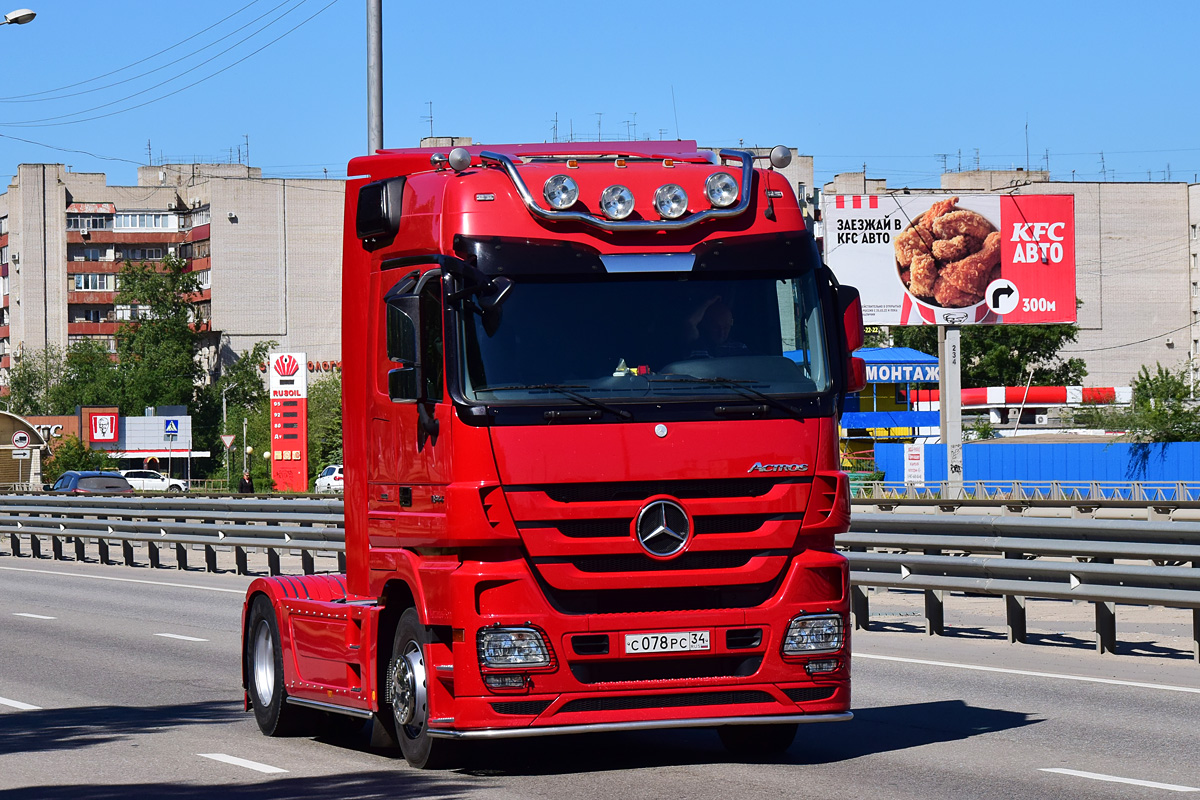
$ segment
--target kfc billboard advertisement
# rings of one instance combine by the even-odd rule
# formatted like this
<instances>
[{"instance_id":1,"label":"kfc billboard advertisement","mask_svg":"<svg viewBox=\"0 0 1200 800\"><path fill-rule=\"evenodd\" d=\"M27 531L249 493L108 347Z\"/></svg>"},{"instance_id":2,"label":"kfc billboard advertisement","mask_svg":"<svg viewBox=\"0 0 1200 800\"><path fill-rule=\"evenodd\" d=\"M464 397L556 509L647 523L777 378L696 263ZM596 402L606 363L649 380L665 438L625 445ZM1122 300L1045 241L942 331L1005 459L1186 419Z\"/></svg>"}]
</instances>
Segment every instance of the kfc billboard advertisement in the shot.
<instances>
[{"instance_id":1,"label":"kfc billboard advertisement","mask_svg":"<svg viewBox=\"0 0 1200 800\"><path fill-rule=\"evenodd\" d=\"M823 215L825 260L840 281L857 287L861 294L865 325L943 325L1072 323L1076 321L1074 197L1067 195L838 195L827 198Z\"/></svg>"}]
</instances>

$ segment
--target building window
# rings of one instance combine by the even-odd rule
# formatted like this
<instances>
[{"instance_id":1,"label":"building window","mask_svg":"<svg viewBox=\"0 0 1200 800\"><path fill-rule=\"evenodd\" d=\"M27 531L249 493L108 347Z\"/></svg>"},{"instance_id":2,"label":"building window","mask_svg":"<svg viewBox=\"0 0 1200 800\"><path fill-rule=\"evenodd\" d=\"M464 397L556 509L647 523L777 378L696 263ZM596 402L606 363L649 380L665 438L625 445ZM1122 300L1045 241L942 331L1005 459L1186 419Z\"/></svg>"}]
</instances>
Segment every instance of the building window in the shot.
<instances>
[{"instance_id":1,"label":"building window","mask_svg":"<svg viewBox=\"0 0 1200 800\"><path fill-rule=\"evenodd\" d=\"M8 233L8 217L3 215L0 219L0 235L4 235Z\"/></svg>"},{"instance_id":2,"label":"building window","mask_svg":"<svg viewBox=\"0 0 1200 800\"><path fill-rule=\"evenodd\" d=\"M195 273L198 280L199 285L201 289L209 289L211 286L211 270L202 270Z\"/></svg>"},{"instance_id":3,"label":"building window","mask_svg":"<svg viewBox=\"0 0 1200 800\"><path fill-rule=\"evenodd\" d=\"M116 305L115 310L115 319L118 321L127 321L140 319L145 317L145 312L141 311L138 305Z\"/></svg>"},{"instance_id":4,"label":"building window","mask_svg":"<svg viewBox=\"0 0 1200 800\"><path fill-rule=\"evenodd\" d=\"M163 212L119 212L114 215L114 227L119 230L177 230L177 218L174 214Z\"/></svg>"},{"instance_id":5,"label":"building window","mask_svg":"<svg viewBox=\"0 0 1200 800\"><path fill-rule=\"evenodd\" d=\"M69 313L72 322L77 323L97 323L105 321L105 311L99 307L91 306L72 306Z\"/></svg>"},{"instance_id":6,"label":"building window","mask_svg":"<svg viewBox=\"0 0 1200 800\"><path fill-rule=\"evenodd\" d=\"M117 353L115 338L109 335L70 334L68 337L68 345L79 342L93 340L99 342L108 353Z\"/></svg>"},{"instance_id":7,"label":"building window","mask_svg":"<svg viewBox=\"0 0 1200 800\"><path fill-rule=\"evenodd\" d=\"M0 264L8 264L8 245L4 245L0 247Z\"/></svg>"},{"instance_id":8,"label":"building window","mask_svg":"<svg viewBox=\"0 0 1200 800\"><path fill-rule=\"evenodd\" d=\"M211 210L209 206L203 206L192 211L189 221L192 228L204 225L210 224L211 220Z\"/></svg>"},{"instance_id":9,"label":"building window","mask_svg":"<svg viewBox=\"0 0 1200 800\"><path fill-rule=\"evenodd\" d=\"M113 217L109 215L81 214L67 214L67 229L76 231L109 230L113 229Z\"/></svg>"},{"instance_id":10,"label":"building window","mask_svg":"<svg viewBox=\"0 0 1200 800\"><path fill-rule=\"evenodd\" d=\"M1198 225L1192 223L1191 228L1191 239L1195 241L1198 237Z\"/></svg>"},{"instance_id":11,"label":"building window","mask_svg":"<svg viewBox=\"0 0 1200 800\"><path fill-rule=\"evenodd\" d=\"M145 248L130 248L123 251L122 258L133 261L162 260L163 256L163 248L159 247L147 247Z\"/></svg>"},{"instance_id":12,"label":"building window","mask_svg":"<svg viewBox=\"0 0 1200 800\"><path fill-rule=\"evenodd\" d=\"M2 286L2 292L3 296L9 296L9 276L5 275L0 280L0 286Z\"/></svg>"},{"instance_id":13,"label":"building window","mask_svg":"<svg viewBox=\"0 0 1200 800\"><path fill-rule=\"evenodd\" d=\"M73 275L73 287L75 291L113 291L114 281L115 276L104 273L87 273Z\"/></svg>"}]
</instances>

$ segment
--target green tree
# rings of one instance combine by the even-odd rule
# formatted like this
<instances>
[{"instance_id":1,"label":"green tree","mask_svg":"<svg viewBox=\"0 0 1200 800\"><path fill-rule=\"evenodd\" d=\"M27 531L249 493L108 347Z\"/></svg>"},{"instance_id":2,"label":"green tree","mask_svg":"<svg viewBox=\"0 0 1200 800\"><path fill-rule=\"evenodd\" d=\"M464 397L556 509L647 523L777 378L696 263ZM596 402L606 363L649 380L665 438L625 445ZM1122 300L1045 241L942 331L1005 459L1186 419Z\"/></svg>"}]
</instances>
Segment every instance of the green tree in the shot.
<instances>
[{"instance_id":1,"label":"green tree","mask_svg":"<svg viewBox=\"0 0 1200 800\"><path fill-rule=\"evenodd\" d=\"M201 289L196 274L187 271L187 262L171 254L162 261L154 264L126 262L120 273L120 289L116 298L117 303L131 305L131 320L119 328L117 338L121 392L120 407L123 414L141 414L145 407L155 405L190 405L203 372L195 357L202 335L194 326L192 302Z\"/></svg>"},{"instance_id":2,"label":"green tree","mask_svg":"<svg viewBox=\"0 0 1200 800\"><path fill-rule=\"evenodd\" d=\"M43 350L27 352L23 357L14 360L9 379L10 397L9 411L22 416L57 413L51 402L52 389L60 382L63 373L64 359L60 349L52 345Z\"/></svg>"},{"instance_id":3,"label":"green tree","mask_svg":"<svg viewBox=\"0 0 1200 800\"><path fill-rule=\"evenodd\" d=\"M962 383L963 387L1024 386L1030 379L1031 372L1033 385L1078 385L1087 374L1085 362L1078 358L1063 358L1060 352L1063 346L1078 339L1078 326L1070 324L1048 325L983 325L965 326L961 329L962 365ZM891 329L894 344L937 356L937 330L935 326L896 326Z\"/></svg>"},{"instance_id":4,"label":"green tree","mask_svg":"<svg viewBox=\"0 0 1200 800\"><path fill-rule=\"evenodd\" d=\"M312 383L308 390L308 463L310 483L322 468L330 464L343 463L342 392L341 374L333 373Z\"/></svg>"},{"instance_id":5,"label":"green tree","mask_svg":"<svg viewBox=\"0 0 1200 800\"><path fill-rule=\"evenodd\" d=\"M43 476L45 481L53 483L67 470L110 470L115 468L114 463L105 451L91 449L76 436L68 434L52 447L51 456L43 463Z\"/></svg>"},{"instance_id":6,"label":"green tree","mask_svg":"<svg viewBox=\"0 0 1200 800\"><path fill-rule=\"evenodd\" d=\"M241 455L246 444L242 439L242 419L252 411L266 407L267 395L259 366L267 361L269 351L279 344L271 339L259 343L223 368L219 379L197 389L192 409L194 446L218 455L210 461L211 474L223 478L229 473L234 487L240 478L242 466ZM223 433L235 434L236 440L227 452L219 436Z\"/></svg>"},{"instance_id":7,"label":"green tree","mask_svg":"<svg viewBox=\"0 0 1200 800\"><path fill-rule=\"evenodd\" d=\"M77 406L109 406L117 403L121 392L118 369L106 348L97 340L83 340L72 343L66 352L58 379L51 387L49 395L52 413L71 414Z\"/></svg>"}]
</instances>

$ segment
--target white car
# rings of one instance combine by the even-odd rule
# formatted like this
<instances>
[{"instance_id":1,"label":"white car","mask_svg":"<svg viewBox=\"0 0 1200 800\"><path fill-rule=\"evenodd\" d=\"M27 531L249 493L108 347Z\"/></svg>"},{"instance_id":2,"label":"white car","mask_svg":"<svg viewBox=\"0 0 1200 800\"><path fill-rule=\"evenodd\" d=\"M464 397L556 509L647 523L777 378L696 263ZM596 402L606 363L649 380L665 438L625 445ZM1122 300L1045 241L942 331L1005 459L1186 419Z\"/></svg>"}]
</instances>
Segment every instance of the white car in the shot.
<instances>
[{"instance_id":1,"label":"white car","mask_svg":"<svg viewBox=\"0 0 1200 800\"><path fill-rule=\"evenodd\" d=\"M130 484L137 491L183 492L187 491L187 483L179 479L171 478L153 470L122 470L121 474Z\"/></svg>"},{"instance_id":2,"label":"white car","mask_svg":"<svg viewBox=\"0 0 1200 800\"><path fill-rule=\"evenodd\" d=\"M318 493L335 493L342 494L344 491L344 486L343 465L338 464L329 466L324 469L317 478L315 484L315 491Z\"/></svg>"}]
</instances>

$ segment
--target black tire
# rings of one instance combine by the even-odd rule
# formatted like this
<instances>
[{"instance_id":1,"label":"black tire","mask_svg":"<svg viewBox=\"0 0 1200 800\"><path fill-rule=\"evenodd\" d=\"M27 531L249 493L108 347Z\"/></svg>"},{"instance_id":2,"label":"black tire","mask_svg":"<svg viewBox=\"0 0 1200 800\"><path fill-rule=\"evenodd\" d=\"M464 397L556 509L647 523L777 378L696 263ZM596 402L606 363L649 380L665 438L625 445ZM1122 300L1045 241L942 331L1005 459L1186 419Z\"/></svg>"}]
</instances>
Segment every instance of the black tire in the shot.
<instances>
[{"instance_id":1,"label":"black tire","mask_svg":"<svg viewBox=\"0 0 1200 800\"><path fill-rule=\"evenodd\" d=\"M181 493L182 489L178 486L172 485L167 488L167 493Z\"/></svg>"},{"instance_id":2,"label":"black tire","mask_svg":"<svg viewBox=\"0 0 1200 800\"><path fill-rule=\"evenodd\" d=\"M428 681L425 669L425 654L430 641L415 609L409 608L403 612L398 623L386 675L385 695L388 705L387 721L389 728L409 764L418 769L443 769L451 764L453 741L431 738L428 733L429 712L427 698Z\"/></svg>"},{"instance_id":3,"label":"black tire","mask_svg":"<svg viewBox=\"0 0 1200 800\"><path fill-rule=\"evenodd\" d=\"M790 724L738 725L719 727L718 732L722 743L730 753L741 758L760 759L778 756L787 751L794 740L798 727L794 722Z\"/></svg>"},{"instance_id":4,"label":"black tire","mask_svg":"<svg viewBox=\"0 0 1200 800\"><path fill-rule=\"evenodd\" d=\"M287 703L279 628L271 602L265 595L258 595L251 605L244 648L248 690L257 723L263 733L269 736L286 736L301 733L307 717L303 709Z\"/></svg>"}]
</instances>

